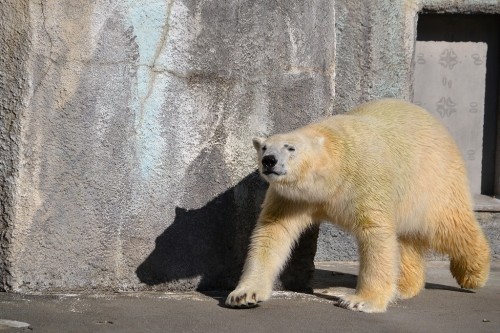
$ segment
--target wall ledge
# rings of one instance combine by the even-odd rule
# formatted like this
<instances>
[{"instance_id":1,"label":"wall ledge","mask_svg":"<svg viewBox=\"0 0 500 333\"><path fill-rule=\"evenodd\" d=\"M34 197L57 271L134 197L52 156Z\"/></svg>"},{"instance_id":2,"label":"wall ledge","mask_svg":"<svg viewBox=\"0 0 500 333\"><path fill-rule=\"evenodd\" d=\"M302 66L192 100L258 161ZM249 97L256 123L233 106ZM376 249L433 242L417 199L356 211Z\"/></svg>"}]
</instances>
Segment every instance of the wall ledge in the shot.
<instances>
[{"instance_id":1,"label":"wall ledge","mask_svg":"<svg viewBox=\"0 0 500 333\"><path fill-rule=\"evenodd\" d=\"M500 199L494 198L496 197L492 197L485 195L477 194L473 196L474 204L474 211L481 212L500 212Z\"/></svg>"}]
</instances>

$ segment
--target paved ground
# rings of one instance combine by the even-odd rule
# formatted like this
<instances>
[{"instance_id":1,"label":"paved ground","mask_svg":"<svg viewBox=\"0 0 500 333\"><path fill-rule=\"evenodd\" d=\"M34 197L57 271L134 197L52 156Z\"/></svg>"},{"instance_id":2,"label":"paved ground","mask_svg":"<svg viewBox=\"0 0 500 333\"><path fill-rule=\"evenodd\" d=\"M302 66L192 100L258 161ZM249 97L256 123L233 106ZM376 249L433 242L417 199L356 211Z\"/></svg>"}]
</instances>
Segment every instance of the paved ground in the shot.
<instances>
[{"instance_id":1,"label":"paved ground","mask_svg":"<svg viewBox=\"0 0 500 333\"><path fill-rule=\"evenodd\" d=\"M0 293L0 331L5 332L225 332L243 331L262 332L454 332L500 332L500 261L493 264L489 282L486 287L475 293L458 288L447 268L447 263L433 262L428 264L427 288L416 298L393 304L385 314L368 314L353 312L334 306L334 301L321 293L328 287L337 286L336 291L342 290L352 292L355 284L357 265L352 263L318 263L315 277L316 295L307 295L285 292L275 292L272 299L256 308L241 310L229 309L222 306L226 293L169 293L63 294L25 295ZM22 322L30 326L23 328L8 328L13 322L2 322L1 319Z\"/></svg>"}]
</instances>

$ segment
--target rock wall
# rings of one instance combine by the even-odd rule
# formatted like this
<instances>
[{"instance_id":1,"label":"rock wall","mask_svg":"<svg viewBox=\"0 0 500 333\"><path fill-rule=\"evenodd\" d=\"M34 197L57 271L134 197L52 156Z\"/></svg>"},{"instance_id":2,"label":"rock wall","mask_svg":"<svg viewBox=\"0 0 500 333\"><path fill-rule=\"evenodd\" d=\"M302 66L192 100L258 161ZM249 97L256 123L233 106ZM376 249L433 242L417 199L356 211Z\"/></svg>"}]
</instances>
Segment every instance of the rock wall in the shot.
<instances>
[{"instance_id":1,"label":"rock wall","mask_svg":"<svg viewBox=\"0 0 500 333\"><path fill-rule=\"evenodd\" d=\"M255 172L256 165L251 137L289 130L330 114L340 113L365 100L386 96L410 99L413 47L418 10L430 4L384 0L372 1L322 0L303 1L129 0L59 0L21 1L7 0L0 3L0 40L2 44L0 93L1 103L0 141L2 153L0 176L2 212L0 266L3 278L0 287L15 291L53 290L91 288L121 290L152 289L168 290L230 288L238 280L249 239L266 187ZM323 226L320 231L318 258L350 259L356 245L348 239L340 249L329 245L339 232ZM317 230L312 230L305 239L303 257L313 261ZM500 12L498 4L478 1L479 10ZM455 8L453 3L438 2L442 8Z\"/></svg>"},{"instance_id":2,"label":"rock wall","mask_svg":"<svg viewBox=\"0 0 500 333\"><path fill-rule=\"evenodd\" d=\"M21 131L16 141L19 150L14 211L11 227L5 227L12 235L8 248L10 288L17 291L75 288L107 288L118 289L159 288L176 289L228 287L238 278L265 185L254 172L256 164L250 138L291 129L333 112L334 80L334 10L332 1L293 2L243 1L65 1L50 0L25 4L24 18L28 26L29 57L19 62L30 87L23 96L26 101L19 120ZM17 2L1 5L17 14ZM6 93L14 101L19 97Z\"/></svg>"},{"instance_id":3,"label":"rock wall","mask_svg":"<svg viewBox=\"0 0 500 333\"><path fill-rule=\"evenodd\" d=\"M0 290L9 289L13 286L11 267L16 259L12 255L11 246L13 242L12 233L16 221L14 217L14 195L16 184L15 174L19 167L18 156L19 151L20 119L22 111L26 105L26 97L29 85L29 79L27 73L27 63L30 49L29 38L30 33L28 1L7 0L0 2L0 43L1 47L0 62L0 278Z\"/></svg>"}]
</instances>

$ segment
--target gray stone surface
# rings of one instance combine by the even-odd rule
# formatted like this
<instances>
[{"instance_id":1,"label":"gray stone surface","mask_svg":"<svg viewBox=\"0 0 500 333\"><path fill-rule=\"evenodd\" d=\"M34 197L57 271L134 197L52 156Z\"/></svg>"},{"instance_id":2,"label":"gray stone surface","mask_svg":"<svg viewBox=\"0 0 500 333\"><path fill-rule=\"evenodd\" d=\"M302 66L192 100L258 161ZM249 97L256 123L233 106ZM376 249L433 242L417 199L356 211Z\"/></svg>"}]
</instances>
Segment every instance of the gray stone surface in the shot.
<instances>
[{"instance_id":1,"label":"gray stone surface","mask_svg":"<svg viewBox=\"0 0 500 333\"><path fill-rule=\"evenodd\" d=\"M345 112L359 103L376 98L387 97L394 97L409 100L411 91L411 75L413 52L413 45L416 35L416 15L418 8L418 2L395 3L389 0L365 1L353 1L344 0L335 2L336 36L335 97L335 112L340 113Z\"/></svg>"},{"instance_id":2,"label":"gray stone surface","mask_svg":"<svg viewBox=\"0 0 500 333\"><path fill-rule=\"evenodd\" d=\"M420 0L417 1L419 8L423 10L428 11L439 13L458 13L469 14L474 13L499 14L499 4L497 0L470 0L466 1L456 0Z\"/></svg>"},{"instance_id":3,"label":"gray stone surface","mask_svg":"<svg viewBox=\"0 0 500 333\"><path fill-rule=\"evenodd\" d=\"M496 213L486 212L477 212L476 215L478 221L481 225L490 243L491 255L493 260L500 260L500 214Z\"/></svg>"},{"instance_id":4,"label":"gray stone surface","mask_svg":"<svg viewBox=\"0 0 500 333\"><path fill-rule=\"evenodd\" d=\"M11 267L14 259L11 255L12 233L15 222L14 213L14 196L16 179L15 178L18 167L19 142L20 128L19 119L23 108L29 84L29 80L26 70L30 46L28 42L30 33L28 11L28 1L7 0L0 2L0 45L2 45L0 53L0 290L7 289L12 286L11 275Z\"/></svg>"},{"instance_id":5,"label":"gray stone surface","mask_svg":"<svg viewBox=\"0 0 500 333\"><path fill-rule=\"evenodd\" d=\"M333 112L334 10L332 1L272 3L265 1L198 2L194 1L92 1L79 3L54 0L30 3L25 19L29 21L30 58L23 60L30 88L23 96L27 101L23 108L18 108L22 130L15 143L19 148L21 166L15 175L16 191L13 226L5 228L13 235L8 247L10 288L17 291L30 290L96 288L128 289L143 288L190 289L233 285L240 273L250 232L255 222L265 185L254 173L255 160L251 137L292 129ZM14 3L1 5L14 11ZM18 99L3 89L7 98Z\"/></svg>"},{"instance_id":6,"label":"gray stone surface","mask_svg":"<svg viewBox=\"0 0 500 333\"><path fill-rule=\"evenodd\" d=\"M417 297L390 305L387 312L382 314L368 314L350 311L336 306L334 298L326 294L325 289L353 293L357 275L357 265L349 262L335 263L322 263L316 273L315 279L316 295L310 295L287 292L274 292L271 300L251 309L230 309L222 306L227 293L213 293L203 294L192 292L185 293L145 292L119 293L69 293L29 295L25 294L0 293L1 319L20 321L30 325L29 329L8 329L4 332L159 332L232 332L236 331L269 332L421 332L461 333L482 332L498 332L500 328L498 305L500 301L500 267L498 262L494 264L490 280L484 288L476 292L471 292L458 288L449 271L447 263L428 263L426 287Z\"/></svg>"},{"instance_id":7,"label":"gray stone surface","mask_svg":"<svg viewBox=\"0 0 500 333\"><path fill-rule=\"evenodd\" d=\"M353 236L328 223L323 223L320 228L320 234L318 238L318 246L315 261L354 261L358 260L358 255L356 241ZM476 212L475 215L489 241L491 249L491 255L493 260L500 260L500 214L497 212L485 212ZM444 261L448 260L447 256L441 255L430 251L427 255L428 260L433 260ZM496 211L499 207L495 205Z\"/></svg>"},{"instance_id":8,"label":"gray stone surface","mask_svg":"<svg viewBox=\"0 0 500 333\"><path fill-rule=\"evenodd\" d=\"M358 254L356 240L351 234L343 231L336 226L330 223L322 223L320 227L320 234L318 238L318 243L317 252L315 258L316 261L354 261L358 260Z\"/></svg>"},{"instance_id":9,"label":"gray stone surface","mask_svg":"<svg viewBox=\"0 0 500 333\"><path fill-rule=\"evenodd\" d=\"M475 194L473 198L474 198L474 209L479 212L496 212L496 213L500 212L500 199L493 197L482 195Z\"/></svg>"},{"instance_id":10,"label":"gray stone surface","mask_svg":"<svg viewBox=\"0 0 500 333\"><path fill-rule=\"evenodd\" d=\"M17 291L87 289L136 290L172 290L230 288L239 277L250 232L255 222L266 186L256 174L251 137L289 130L326 115L343 112L359 102L380 97L411 98L413 49L418 11L429 6L437 10L500 12L500 5L494 1L430 1L416 2L324 0L276 2L264 1L119 0L74 2L61 0L19 1L0 1L0 99L1 191L0 288ZM329 227L321 227L317 258L351 258L355 253L354 243ZM314 253L309 246L304 254L310 258ZM335 247L337 237L344 245Z\"/></svg>"}]
</instances>

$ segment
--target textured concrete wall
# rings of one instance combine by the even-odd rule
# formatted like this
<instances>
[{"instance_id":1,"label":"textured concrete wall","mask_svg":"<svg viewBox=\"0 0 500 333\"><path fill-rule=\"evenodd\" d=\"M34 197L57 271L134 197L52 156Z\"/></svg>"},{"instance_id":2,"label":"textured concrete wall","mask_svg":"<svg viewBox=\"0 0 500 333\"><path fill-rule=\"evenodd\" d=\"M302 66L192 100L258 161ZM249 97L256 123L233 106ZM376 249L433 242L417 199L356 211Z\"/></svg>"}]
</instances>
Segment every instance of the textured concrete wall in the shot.
<instances>
[{"instance_id":1,"label":"textured concrete wall","mask_svg":"<svg viewBox=\"0 0 500 333\"><path fill-rule=\"evenodd\" d=\"M2 190L2 288L19 291L90 288L126 290L146 289L230 288L239 276L248 241L266 187L256 174L251 137L292 129L326 115L343 112L361 101L384 96L411 98L411 75L417 13L425 4L417 2L324 0L301 1L183 0L86 1L1 1L0 39L10 41L1 51L2 66L1 111L2 168L0 175ZM355 244L332 227L325 226L320 229L318 259L350 259L355 253ZM476 8L500 12L499 5L478 1ZM451 1L439 3L440 8L463 7ZM306 243L305 250L311 259L315 252ZM336 238L344 240L341 247L332 246ZM308 241L313 245L316 231L312 230Z\"/></svg>"},{"instance_id":2,"label":"textured concrete wall","mask_svg":"<svg viewBox=\"0 0 500 333\"><path fill-rule=\"evenodd\" d=\"M355 239L350 235L329 224L321 224L320 233L317 246L316 261L331 261L333 257L337 261L354 261L358 260L358 252L355 246ZM475 215L490 243L492 257L495 261L500 259L500 213L484 212L476 212ZM430 252L426 254L428 260L448 260L447 256L442 255Z\"/></svg>"},{"instance_id":3,"label":"textured concrete wall","mask_svg":"<svg viewBox=\"0 0 500 333\"><path fill-rule=\"evenodd\" d=\"M15 177L18 166L19 139L20 127L19 122L21 110L23 109L29 83L26 71L29 49L29 37L30 31L28 11L28 1L7 0L0 2L0 43L1 47L0 60L0 290L8 289L12 286L11 275L11 267L14 259L11 252L12 232L14 225L14 203Z\"/></svg>"},{"instance_id":4,"label":"textured concrete wall","mask_svg":"<svg viewBox=\"0 0 500 333\"><path fill-rule=\"evenodd\" d=\"M245 1L61 1L30 2L24 19L29 21L30 58L21 61L28 73L30 88L25 97L27 101L20 121L22 128L18 141L21 162L16 181L15 211L9 247L9 288L22 291L67 288L158 288L227 287L238 278L265 185L254 173L255 161L251 138L293 128L332 113L334 89L334 10L332 1L293 2ZM2 5L14 11L14 3Z\"/></svg>"},{"instance_id":5,"label":"textured concrete wall","mask_svg":"<svg viewBox=\"0 0 500 333\"><path fill-rule=\"evenodd\" d=\"M336 45L336 85L335 108L336 112L344 112L358 104L375 98L390 97L409 99L411 90L411 78L413 50L413 45L416 35L416 15L418 7L417 2L384 0L370 1L353 1L343 0L336 2L336 32L337 36Z\"/></svg>"}]
</instances>

